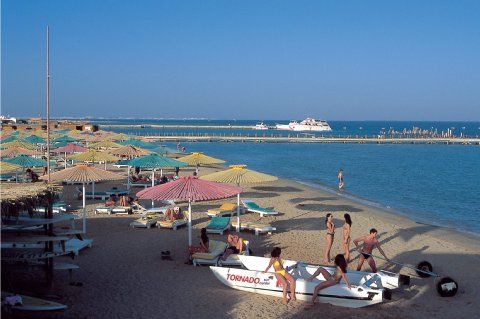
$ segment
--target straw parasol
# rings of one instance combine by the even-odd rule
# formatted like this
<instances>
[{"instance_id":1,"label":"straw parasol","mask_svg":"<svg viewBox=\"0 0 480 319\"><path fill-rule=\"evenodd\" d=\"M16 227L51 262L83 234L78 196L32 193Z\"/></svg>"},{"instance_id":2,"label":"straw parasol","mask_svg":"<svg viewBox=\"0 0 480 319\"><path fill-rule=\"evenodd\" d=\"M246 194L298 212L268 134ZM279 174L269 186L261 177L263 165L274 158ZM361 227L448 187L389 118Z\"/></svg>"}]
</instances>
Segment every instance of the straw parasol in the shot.
<instances>
[{"instance_id":1,"label":"straw parasol","mask_svg":"<svg viewBox=\"0 0 480 319\"><path fill-rule=\"evenodd\" d=\"M119 144L126 146L126 145L130 145L138 147L147 148L154 146L154 144L147 142L139 140L133 139L129 140L127 140L119 142Z\"/></svg>"},{"instance_id":2,"label":"straw parasol","mask_svg":"<svg viewBox=\"0 0 480 319\"><path fill-rule=\"evenodd\" d=\"M25 155L41 155L43 154L39 152L34 150L27 149L22 147L14 146L2 151L1 154L2 157L14 157L22 154Z\"/></svg>"},{"instance_id":3,"label":"straw parasol","mask_svg":"<svg viewBox=\"0 0 480 319\"><path fill-rule=\"evenodd\" d=\"M121 175L84 164L81 164L50 174L50 181L55 181L60 182L65 181L82 182L82 189L83 196L82 200L83 208L83 231L85 234L86 229L85 188L85 183L92 182L92 183L100 181L113 180L118 180L124 178ZM41 179L47 179L47 176L42 176Z\"/></svg>"},{"instance_id":4,"label":"straw parasol","mask_svg":"<svg viewBox=\"0 0 480 319\"><path fill-rule=\"evenodd\" d=\"M16 136L9 136L1 139L1 143L7 143L12 142L18 140L18 137Z\"/></svg>"},{"instance_id":5,"label":"straw parasol","mask_svg":"<svg viewBox=\"0 0 480 319\"><path fill-rule=\"evenodd\" d=\"M15 141L4 143L1 144L1 147L4 148L16 147L20 147L32 150L36 149L36 146L30 143L25 142L23 141L15 140Z\"/></svg>"},{"instance_id":6,"label":"straw parasol","mask_svg":"<svg viewBox=\"0 0 480 319\"><path fill-rule=\"evenodd\" d=\"M89 145L89 148L98 149L107 149L118 148L122 146L123 145L121 145L109 140L102 140L102 141L94 143Z\"/></svg>"},{"instance_id":7,"label":"straw parasol","mask_svg":"<svg viewBox=\"0 0 480 319\"><path fill-rule=\"evenodd\" d=\"M24 137L24 141L29 142L27 143L38 144L45 144L46 142L46 140L41 137L40 137L36 135L31 135L25 138Z\"/></svg>"},{"instance_id":8,"label":"straw parasol","mask_svg":"<svg viewBox=\"0 0 480 319\"><path fill-rule=\"evenodd\" d=\"M87 149L86 148L79 145L72 143L70 143L66 145L53 150L51 151L58 154L63 153L64 153L64 168L67 168L67 154L82 153L87 151Z\"/></svg>"},{"instance_id":9,"label":"straw parasol","mask_svg":"<svg viewBox=\"0 0 480 319\"><path fill-rule=\"evenodd\" d=\"M191 176L187 176L164 184L147 188L137 193L137 197L141 199L162 200L188 201L188 242L190 247L192 245L191 220L191 201L206 201L226 198L234 196L240 193L243 190L239 187L201 180Z\"/></svg>"},{"instance_id":10,"label":"straw parasol","mask_svg":"<svg viewBox=\"0 0 480 319\"><path fill-rule=\"evenodd\" d=\"M0 172L1 174L5 173L12 172L16 171L22 168L22 166L15 164L2 161L0 161Z\"/></svg>"},{"instance_id":11,"label":"straw parasol","mask_svg":"<svg viewBox=\"0 0 480 319\"><path fill-rule=\"evenodd\" d=\"M69 143L78 141L78 139L67 135L63 135L53 140L52 143Z\"/></svg>"},{"instance_id":12,"label":"straw parasol","mask_svg":"<svg viewBox=\"0 0 480 319\"><path fill-rule=\"evenodd\" d=\"M109 151L110 154L121 157L126 157L130 158L134 157L143 156L150 154L151 152L145 149L138 147L137 147L130 145L126 145L128 146L123 146L113 150Z\"/></svg>"},{"instance_id":13,"label":"straw parasol","mask_svg":"<svg viewBox=\"0 0 480 319\"><path fill-rule=\"evenodd\" d=\"M278 180L278 178L274 176L262 173L247 169L247 165L231 165L229 169L209 174L201 177L201 179L216 182L234 184L238 186L242 185L258 183L266 182L270 182ZM237 196L237 231L241 230L240 229L240 195Z\"/></svg>"},{"instance_id":14,"label":"straw parasol","mask_svg":"<svg viewBox=\"0 0 480 319\"><path fill-rule=\"evenodd\" d=\"M205 165L218 164L225 163L225 161L202 154L204 153L198 152L193 152L192 154L182 157L178 158L178 160L186 163L190 166L195 166L197 174L198 174L198 167L201 165Z\"/></svg>"},{"instance_id":15,"label":"straw parasol","mask_svg":"<svg viewBox=\"0 0 480 319\"><path fill-rule=\"evenodd\" d=\"M71 159L76 161L87 162L93 162L91 163L100 162L104 162L105 164L105 170L106 168L106 163L109 162L115 162L119 160L119 158L108 153L94 150L89 150L89 151L82 153L73 155L69 157Z\"/></svg>"}]
</instances>

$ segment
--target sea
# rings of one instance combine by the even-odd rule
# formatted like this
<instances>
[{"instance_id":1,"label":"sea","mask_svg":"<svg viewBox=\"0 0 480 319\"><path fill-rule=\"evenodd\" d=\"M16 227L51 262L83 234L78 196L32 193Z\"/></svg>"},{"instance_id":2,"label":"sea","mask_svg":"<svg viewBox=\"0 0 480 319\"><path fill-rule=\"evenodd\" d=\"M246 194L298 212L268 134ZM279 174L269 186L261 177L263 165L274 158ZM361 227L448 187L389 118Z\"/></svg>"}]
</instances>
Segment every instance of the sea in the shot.
<instances>
[{"instance_id":1,"label":"sea","mask_svg":"<svg viewBox=\"0 0 480 319\"><path fill-rule=\"evenodd\" d=\"M351 144L295 143L257 143L193 142L181 144L189 151L201 151L211 156L223 159L229 164L246 164L249 168L284 178L290 179L337 194L408 217L421 223L451 228L480 236L480 145L410 144ZM102 125L124 124L129 125L143 125L143 128L134 128L102 127L102 129L137 135L240 135L264 135L286 136L292 132L272 130L256 131L252 129L214 128L154 128L149 125L166 125L253 126L260 121L188 119L177 120L167 119L93 119L92 122ZM376 136L385 130L408 131L414 128L441 133L450 129L456 136L462 135L472 137L480 136L480 122L408 122L352 121L329 121L332 132L315 134L327 136ZM345 188L340 193L337 188L337 173L340 168L344 171ZM278 123L288 124L288 120L263 120L265 124L272 126ZM169 143L157 143L173 147L177 146Z\"/></svg>"}]
</instances>

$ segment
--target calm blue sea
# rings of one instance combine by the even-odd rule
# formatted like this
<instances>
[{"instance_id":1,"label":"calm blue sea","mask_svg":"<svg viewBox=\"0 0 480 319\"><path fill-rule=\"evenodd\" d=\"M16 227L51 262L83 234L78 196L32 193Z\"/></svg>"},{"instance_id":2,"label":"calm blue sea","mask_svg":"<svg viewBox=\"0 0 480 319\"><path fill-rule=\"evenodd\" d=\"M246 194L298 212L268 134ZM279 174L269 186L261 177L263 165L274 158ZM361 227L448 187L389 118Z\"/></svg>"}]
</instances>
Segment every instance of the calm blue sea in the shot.
<instances>
[{"instance_id":1,"label":"calm blue sea","mask_svg":"<svg viewBox=\"0 0 480 319\"><path fill-rule=\"evenodd\" d=\"M345 144L309 144L231 143L190 143L185 145L188 151L202 151L212 156L224 159L230 164L247 164L250 168L282 177L301 181L316 186L335 189L337 184L336 176L339 168L344 169L345 194L361 200L367 200L377 205L389 208L418 221L480 234L480 198L478 186L480 179L480 147L459 145L409 145ZM381 128L394 127L396 131L415 126L425 129L437 128L439 131L454 127L455 134L461 131L470 136L480 135L480 122L330 122L333 129L332 135L378 134ZM147 124L223 124L252 125L256 121L207 121L115 120L116 123ZM148 128L141 129L112 129L113 131L154 135L173 131ZM194 129L174 130L178 133L211 133L219 130ZM264 121L269 124L289 121ZM230 134L236 134L244 131L230 130ZM267 131L269 135L279 131Z\"/></svg>"}]
</instances>

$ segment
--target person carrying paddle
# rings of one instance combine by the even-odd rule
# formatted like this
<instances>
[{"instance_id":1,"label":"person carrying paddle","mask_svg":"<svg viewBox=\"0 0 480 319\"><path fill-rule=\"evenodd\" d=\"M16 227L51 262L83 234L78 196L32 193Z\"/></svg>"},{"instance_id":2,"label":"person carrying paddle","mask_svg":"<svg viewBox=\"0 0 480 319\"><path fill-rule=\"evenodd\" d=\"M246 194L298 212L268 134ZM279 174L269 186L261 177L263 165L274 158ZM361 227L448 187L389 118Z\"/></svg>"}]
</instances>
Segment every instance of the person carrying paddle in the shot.
<instances>
[{"instance_id":1,"label":"person carrying paddle","mask_svg":"<svg viewBox=\"0 0 480 319\"><path fill-rule=\"evenodd\" d=\"M373 273L377 272L376 265L372 255L372 252L375 247L378 248L379 251L384 257L388 262L388 258L380 246L380 244L376 237L378 232L374 227L370 231L369 235L364 236L356 239L353 242L360 254L358 262L357 271L360 271L365 260L366 260L370 267ZM363 246L360 250L359 243L363 241Z\"/></svg>"}]
</instances>

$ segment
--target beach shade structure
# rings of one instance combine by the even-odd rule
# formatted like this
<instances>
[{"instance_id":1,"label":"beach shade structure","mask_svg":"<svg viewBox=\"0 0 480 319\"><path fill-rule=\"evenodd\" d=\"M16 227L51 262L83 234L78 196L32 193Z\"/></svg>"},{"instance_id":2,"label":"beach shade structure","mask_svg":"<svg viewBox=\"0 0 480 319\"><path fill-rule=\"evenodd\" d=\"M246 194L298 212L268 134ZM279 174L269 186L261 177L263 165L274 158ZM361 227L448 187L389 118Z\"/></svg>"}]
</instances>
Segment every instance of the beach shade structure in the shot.
<instances>
[{"instance_id":1,"label":"beach shade structure","mask_svg":"<svg viewBox=\"0 0 480 319\"><path fill-rule=\"evenodd\" d=\"M32 144L45 144L46 142L46 140L39 136L35 135L31 135L25 138L24 137L24 142L25 141Z\"/></svg>"},{"instance_id":2,"label":"beach shade structure","mask_svg":"<svg viewBox=\"0 0 480 319\"><path fill-rule=\"evenodd\" d=\"M24 168L29 167L43 167L47 166L47 164L44 160L31 157L32 156L24 155L19 155L10 159L5 159L5 161L12 164L16 164Z\"/></svg>"},{"instance_id":3,"label":"beach shade structure","mask_svg":"<svg viewBox=\"0 0 480 319\"><path fill-rule=\"evenodd\" d=\"M9 163L4 161L0 161L0 173L4 173L13 172L18 170L22 168L22 166L15 164Z\"/></svg>"},{"instance_id":4,"label":"beach shade structure","mask_svg":"<svg viewBox=\"0 0 480 319\"><path fill-rule=\"evenodd\" d=\"M129 161L128 164L129 166L138 167L145 169L152 169L152 186L154 186L154 174L156 169L161 169L161 175L163 175L163 168L187 167L187 164L174 159L169 158L167 157L161 156L155 153L153 153L148 155L136 158ZM128 184L129 187L129 181Z\"/></svg>"},{"instance_id":5,"label":"beach shade structure","mask_svg":"<svg viewBox=\"0 0 480 319\"><path fill-rule=\"evenodd\" d=\"M1 138L1 143L7 143L12 142L18 140L18 137L16 136L9 135L11 136L6 137L2 139Z\"/></svg>"},{"instance_id":6,"label":"beach shade structure","mask_svg":"<svg viewBox=\"0 0 480 319\"><path fill-rule=\"evenodd\" d=\"M29 156L36 155L42 155L42 153L37 151L15 146L16 147L11 147L1 151L1 157L14 157L20 155L31 155Z\"/></svg>"},{"instance_id":7,"label":"beach shade structure","mask_svg":"<svg viewBox=\"0 0 480 319\"><path fill-rule=\"evenodd\" d=\"M57 148L51 151L52 152L59 154L63 153L65 157L64 156L64 160L65 168L67 168L67 154L71 154L80 153L86 152L88 149L79 145L72 143L70 143L65 146Z\"/></svg>"},{"instance_id":8,"label":"beach shade structure","mask_svg":"<svg viewBox=\"0 0 480 319\"><path fill-rule=\"evenodd\" d=\"M116 143L110 140L106 139L99 142L93 143L89 145L89 148L98 149L112 149L121 147L122 145Z\"/></svg>"},{"instance_id":9,"label":"beach shade structure","mask_svg":"<svg viewBox=\"0 0 480 319\"><path fill-rule=\"evenodd\" d=\"M138 147L137 147L130 145L126 145L113 150L109 151L110 154L120 157L134 158L135 157L144 156L150 154L151 152L145 149Z\"/></svg>"},{"instance_id":10,"label":"beach shade structure","mask_svg":"<svg viewBox=\"0 0 480 319\"><path fill-rule=\"evenodd\" d=\"M78 139L67 135L64 135L57 138L52 141L53 144L58 143L69 143L78 141Z\"/></svg>"},{"instance_id":11,"label":"beach shade structure","mask_svg":"<svg viewBox=\"0 0 480 319\"><path fill-rule=\"evenodd\" d=\"M124 141L130 139L130 138L127 134L123 133L116 133L118 134L114 134L110 136L110 139L113 141Z\"/></svg>"},{"instance_id":12,"label":"beach shade structure","mask_svg":"<svg viewBox=\"0 0 480 319\"><path fill-rule=\"evenodd\" d=\"M97 162L101 162L105 163L105 171L106 169L106 163L109 162L115 162L119 160L119 158L108 153L94 150L88 150L90 151L69 156L69 160L70 159L81 162L89 162L93 163Z\"/></svg>"},{"instance_id":13,"label":"beach shade structure","mask_svg":"<svg viewBox=\"0 0 480 319\"><path fill-rule=\"evenodd\" d=\"M137 147L146 148L153 148L151 147L155 145L154 144L147 142L139 140L133 139L129 139L131 140L127 140L119 142L119 144L124 145L124 146L129 145Z\"/></svg>"},{"instance_id":14,"label":"beach shade structure","mask_svg":"<svg viewBox=\"0 0 480 319\"><path fill-rule=\"evenodd\" d=\"M202 180L199 179L192 176L185 176L173 181L163 184L147 188L137 193L137 197L141 199L147 199L159 201L165 200L184 201L188 201L188 243L190 247L192 244L191 202L214 200L232 197L239 194L242 190L240 187Z\"/></svg>"},{"instance_id":15,"label":"beach shade structure","mask_svg":"<svg viewBox=\"0 0 480 319\"><path fill-rule=\"evenodd\" d=\"M36 147L35 145L24 141L16 140L15 141L3 143L2 141L1 146L1 148L6 149L4 148L16 147L20 147L32 150L36 149Z\"/></svg>"},{"instance_id":16,"label":"beach shade structure","mask_svg":"<svg viewBox=\"0 0 480 319\"><path fill-rule=\"evenodd\" d=\"M178 150L170 147L164 146L166 145L162 145L158 147L151 150L158 154L163 156L175 154L182 154L181 151Z\"/></svg>"},{"instance_id":17,"label":"beach shade structure","mask_svg":"<svg viewBox=\"0 0 480 319\"><path fill-rule=\"evenodd\" d=\"M223 183L234 184L238 186L243 186L249 184L259 183L270 182L278 180L278 178L274 176L262 173L247 169L247 165L230 165L229 169L213 173L200 177L203 180L213 181ZM240 193L237 197L237 231L241 230L240 229Z\"/></svg>"},{"instance_id":18,"label":"beach shade structure","mask_svg":"<svg viewBox=\"0 0 480 319\"><path fill-rule=\"evenodd\" d=\"M86 233L86 223L85 184L90 182L94 183L99 181L118 180L125 178L118 174L104 170L85 164L81 164L50 174L50 182L60 182L64 181L73 182L82 182L82 188L83 222L83 233ZM42 176L41 179L47 179L47 176Z\"/></svg>"},{"instance_id":19,"label":"beach shade structure","mask_svg":"<svg viewBox=\"0 0 480 319\"><path fill-rule=\"evenodd\" d=\"M192 154L182 157L178 158L178 160L186 163L190 166L195 166L196 168L196 172L198 175L198 169L200 165L205 165L218 164L225 163L225 161L215 158L206 155L200 152L193 152Z\"/></svg>"}]
</instances>

